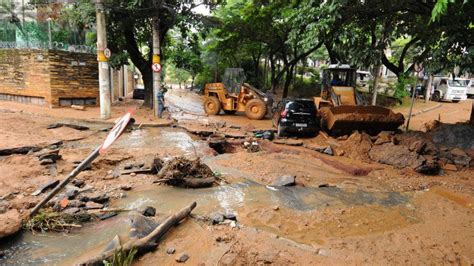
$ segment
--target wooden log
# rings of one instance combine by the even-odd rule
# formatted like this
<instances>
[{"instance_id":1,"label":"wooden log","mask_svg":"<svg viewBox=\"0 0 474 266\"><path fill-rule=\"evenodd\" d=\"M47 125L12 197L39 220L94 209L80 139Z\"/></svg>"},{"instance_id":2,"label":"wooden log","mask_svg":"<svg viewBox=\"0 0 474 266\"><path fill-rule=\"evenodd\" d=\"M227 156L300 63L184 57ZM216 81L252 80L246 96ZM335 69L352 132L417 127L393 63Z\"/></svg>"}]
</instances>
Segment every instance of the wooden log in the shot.
<instances>
[{"instance_id":1,"label":"wooden log","mask_svg":"<svg viewBox=\"0 0 474 266\"><path fill-rule=\"evenodd\" d=\"M157 247L157 241L169 231L169 229L176 225L182 220L187 217L196 206L196 202L193 202L188 206L182 209L177 213L169 217L160 225L154 229L151 233L144 237L139 239L131 239L128 241L121 247L123 252L128 253L131 249L136 249L139 254L141 254ZM104 260L111 260L116 250L120 250L120 246L114 250L105 251L97 256L90 259L79 264L80 265L102 265Z\"/></svg>"}]
</instances>

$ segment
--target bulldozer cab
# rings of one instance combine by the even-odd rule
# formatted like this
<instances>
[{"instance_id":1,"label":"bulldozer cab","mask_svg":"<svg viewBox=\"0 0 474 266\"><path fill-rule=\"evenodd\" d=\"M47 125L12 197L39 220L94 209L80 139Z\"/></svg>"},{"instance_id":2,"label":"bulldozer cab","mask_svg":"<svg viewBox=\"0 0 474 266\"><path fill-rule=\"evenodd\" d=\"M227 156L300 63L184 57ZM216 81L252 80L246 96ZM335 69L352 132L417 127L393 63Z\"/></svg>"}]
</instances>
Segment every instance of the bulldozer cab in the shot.
<instances>
[{"instance_id":1,"label":"bulldozer cab","mask_svg":"<svg viewBox=\"0 0 474 266\"><path fill-rule=\"evenodd\" d=\"M345 105L357 105L358 103L355 89L356 81L356 69L352 68L348 65L330 65L329 68L323 71L323 89L321 93L322 99L332 102L334 106Z\"/></svg>"},{"instance_id":2,"label":"bulldozer cab","mask_svg":"<svg viewBox=\"0 0 474 266\"><path fill-rule=\"evenodd\" d=\"M243 69L241 68L226 68L224 74L223 78L223 82L224 86L229 94L233 96L237 96L240 93L242 85L244 84L246 77Z\"/></svg>"}]
</instances>

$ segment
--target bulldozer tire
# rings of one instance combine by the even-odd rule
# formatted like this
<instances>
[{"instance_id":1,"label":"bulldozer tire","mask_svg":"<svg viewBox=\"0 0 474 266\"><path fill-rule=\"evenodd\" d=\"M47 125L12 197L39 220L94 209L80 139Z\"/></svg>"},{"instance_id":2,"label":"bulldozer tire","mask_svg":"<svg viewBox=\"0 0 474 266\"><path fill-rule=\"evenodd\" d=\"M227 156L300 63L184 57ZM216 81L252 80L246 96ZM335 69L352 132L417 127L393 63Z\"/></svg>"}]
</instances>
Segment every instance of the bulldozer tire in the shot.
<instances>
[{"instance_id":1,"label":"bulldozer tire","mask_svg":"<svg viewBox=\"0 0 474 266\"><path fill-rule=\"evenodd\" d=\"M230 115L232 115L236 113L236 110L224 110L224 113Z\"/></svg>"},{"instance_id":2,"label":"bulldozer tire","mask_svg":"<svg viewBox=\"0 0 474 266\"><path fill-rule=\"evenodd\" d=\"M206 98L206 100L204 102L204 109L207 114L212 115L216 115L220 113L221 108L221 104L218 98L217 98L213 96Z\"/></svg>"},{"instance_id":3,"label":"bulldozer tire","mask_svg":"<svg viewBox=\"0 0 474 266\"><path fill-rule=\"evenodd\" d=\"M249 119L258 120L262 119L265 116L266 112L266 106L265 102L260 99L252 99L247 103L246 108L246 115Z\"/></svg>"}]
</instances>

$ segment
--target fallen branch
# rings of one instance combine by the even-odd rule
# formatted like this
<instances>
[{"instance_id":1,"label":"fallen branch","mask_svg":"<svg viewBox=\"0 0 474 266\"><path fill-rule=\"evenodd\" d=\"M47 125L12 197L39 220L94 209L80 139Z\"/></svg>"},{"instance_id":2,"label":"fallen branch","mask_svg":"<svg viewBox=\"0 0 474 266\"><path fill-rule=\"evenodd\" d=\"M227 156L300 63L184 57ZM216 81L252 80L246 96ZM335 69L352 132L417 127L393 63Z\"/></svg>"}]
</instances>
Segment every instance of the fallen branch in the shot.
<instances>
[{"instance_id":1,"label":"fallen branch","mask_svg":"<svg viewBox=\"0 0 474 266\"><path fill-rule=\"evenodd\" d=\"M144 237L139 239L132 239L125 243L124 245L113 250L106 251L100 254L99 255L79 264L82 265L102 265L104 260L109 260L113 257L115 252L120 249L124 252L128 252L133 249L137 250L139 254L150 250L156 248L158 240L169 231L170 228L178 224L182 220L187 217L196 206L196 202L193 202L188 206L184 208L177 213L167 218L161 225L154 229L151 233Z\"/></svg>"}]
</instances>

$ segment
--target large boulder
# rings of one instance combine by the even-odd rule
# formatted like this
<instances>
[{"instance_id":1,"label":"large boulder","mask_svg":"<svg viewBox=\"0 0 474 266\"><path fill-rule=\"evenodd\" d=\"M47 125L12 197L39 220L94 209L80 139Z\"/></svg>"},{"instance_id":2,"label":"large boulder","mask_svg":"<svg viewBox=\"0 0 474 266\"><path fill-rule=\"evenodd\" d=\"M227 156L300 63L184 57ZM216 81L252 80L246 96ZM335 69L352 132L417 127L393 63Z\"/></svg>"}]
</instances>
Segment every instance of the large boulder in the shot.
<instances>
[{"instance_id":1,"label":"large boulder","mask_svg":"<svg viewBox=\"0 0 474 266\"><path fill-rule=\"evenodd\" d=\"M12 209L2 214L0 214L0 239L11 235L17 232L21 229L22 221L22 220L19 213L16 209Z\"/></svg>"}]
</instances>

